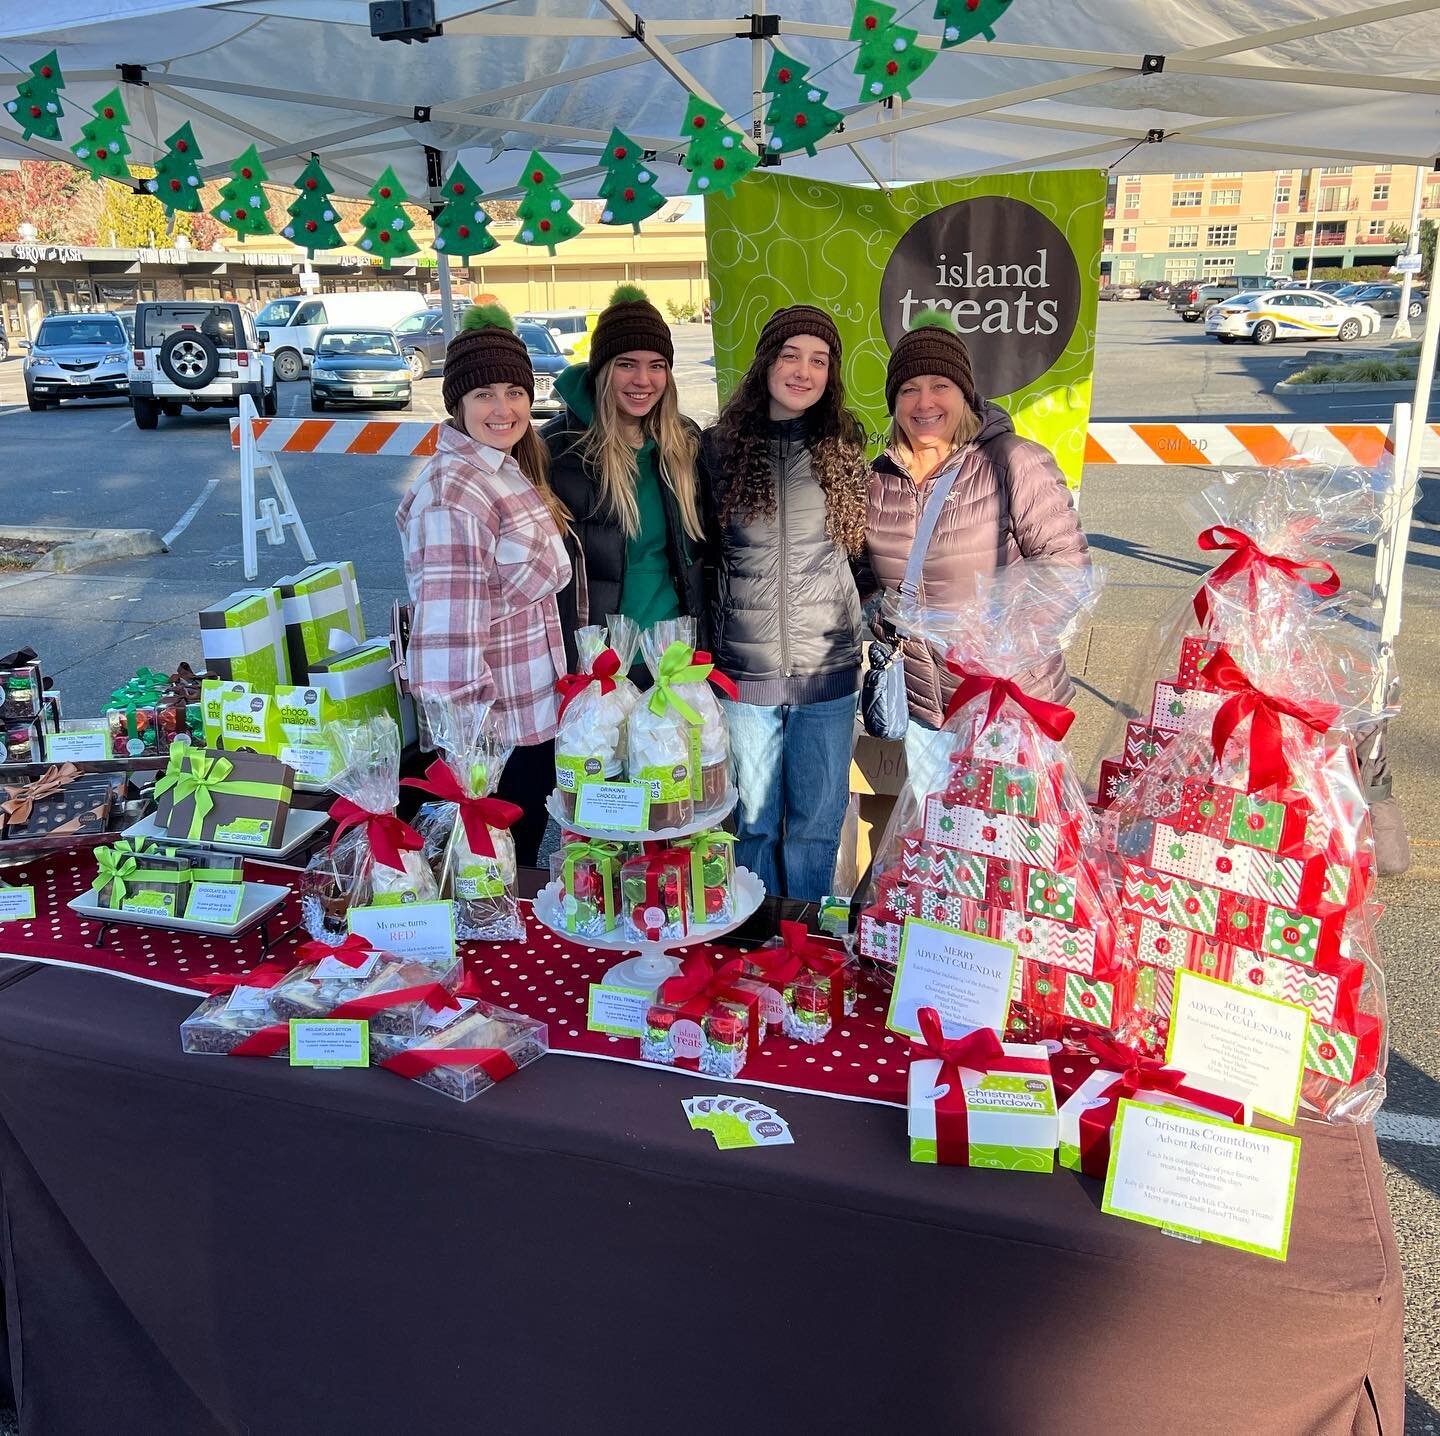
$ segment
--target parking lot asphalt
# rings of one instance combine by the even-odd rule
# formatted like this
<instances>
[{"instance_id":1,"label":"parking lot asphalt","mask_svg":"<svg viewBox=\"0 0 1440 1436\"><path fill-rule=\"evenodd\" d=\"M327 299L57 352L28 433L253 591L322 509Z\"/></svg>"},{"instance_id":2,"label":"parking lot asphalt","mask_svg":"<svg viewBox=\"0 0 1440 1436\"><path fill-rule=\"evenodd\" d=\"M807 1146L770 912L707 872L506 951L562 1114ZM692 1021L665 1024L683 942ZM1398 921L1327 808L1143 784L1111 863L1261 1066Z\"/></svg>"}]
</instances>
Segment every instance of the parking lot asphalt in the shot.
<instances>
[{"instance_id":1,"label":"parking lot asphalt","mask_svg":"<svg viewBox=\"0 0 1440 1436\"><path fill-rule=\"evenodd\" d=\"M93 715L109 691L142 665L169 670L182 658L198 663L195 613L242 584L238 466L222 411L163 420L154 432L137 432L125 406L87 402L38 415L25 411L19 361L0 367L0 524L148 527L169 536L166 554L93 566L71 576L0 575L0 652L33 642L58 680L70 717ZM1396 790L1406 811L1415 858L1410 874L1381 883L1386 912L1380 927L1391 1007L1390 1097L1378 1128L1407 1282L1407 1354L1412 1431L1440 1432L1440 1040L1436 995L1436 929L1440 922L1440 513L1440 494L1427 487L1421 499L1406 577L1406 621L1400 644L1405 706L1391 733ZM1081 515L1109 581L1093 621L1070 654L1080 693L1072 744L1082 773L1107 740L1117 704L1132 694L1136 658L1159 617L1184 597L1203 571L1183 504L1215 475L1201 469L1122 467L1090 468L1081 491ZM1101 305L1094 413L1100 418L1281 419L1294 412L1270 392L1275 381L1314 346L1220 346L1157 304ZM286 474L320 557L356 559L368 629L382 633L404 584L393 513L419 463L393 458L302 457L286 462ZM676 329L677 374L685 410L705 422L716 408L709 329L696 325ZM259 581L270 582L302 564L293 542L274 549L261 541ZM422 380L411 414L384 418L440 419L439 379ZM1313 418L1366 420L1348 396L1329 396ZM281 415L309 416L306 384L281 385ZM1369 589L1368 560L1363 553L1344 562L1346 582ZM1383 347L1373 340L1351 347L1356 352Z\"/></svg>"}]
</instances>

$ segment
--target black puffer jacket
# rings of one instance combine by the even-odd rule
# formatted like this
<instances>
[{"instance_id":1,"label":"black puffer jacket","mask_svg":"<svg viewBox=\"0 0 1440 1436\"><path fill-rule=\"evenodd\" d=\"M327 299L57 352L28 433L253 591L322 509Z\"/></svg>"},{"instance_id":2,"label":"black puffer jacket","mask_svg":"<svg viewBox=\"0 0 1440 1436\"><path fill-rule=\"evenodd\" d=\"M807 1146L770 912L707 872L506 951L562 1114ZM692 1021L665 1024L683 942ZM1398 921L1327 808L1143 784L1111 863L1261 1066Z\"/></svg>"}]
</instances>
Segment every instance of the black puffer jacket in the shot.
<instances>
[{"instance_id":1,"label":"black puffer jacket","mask_svg":"<svg viewBox=\"0 0 1440 1436\"><path fill-rule=\"evenodd\" d=\"M566 542L575 575L557 597L569 671L578 671L574 633L581 624L578 586L583 576L588 596L588 623L603 626L607 614L618 613L626 569L627 536L611 515L601 510L599 480L583 459L579 449L593 417L592 401L583 365L575 365L563 374L557 387L569 407L539 430L551 457L550 484L574 517ZM703 546L686 535L679 506L668 484L660 484L666 520L670 567L682 613L697 620L698 647L708 647Z\"/></svg>"},{"instance_id":2,"label":"black puffer jacket","mask_svg":"<svg viewBox=\"0 0 1440 1436\"><path fill-rule=\"evenodd\" d=\"M711 623L717 666L736 681L741 700L759 705L802 704L838 698L858 690L861 612L855 577L846 550L827 535L825 493L813 475L803 419L770 423L770 457L777 485L776 515L772 518L733 516L722 525L720 516L728 475L715 428L707 431L702 442L701 463L714 570Z\"/></svg>"}]
</instances>

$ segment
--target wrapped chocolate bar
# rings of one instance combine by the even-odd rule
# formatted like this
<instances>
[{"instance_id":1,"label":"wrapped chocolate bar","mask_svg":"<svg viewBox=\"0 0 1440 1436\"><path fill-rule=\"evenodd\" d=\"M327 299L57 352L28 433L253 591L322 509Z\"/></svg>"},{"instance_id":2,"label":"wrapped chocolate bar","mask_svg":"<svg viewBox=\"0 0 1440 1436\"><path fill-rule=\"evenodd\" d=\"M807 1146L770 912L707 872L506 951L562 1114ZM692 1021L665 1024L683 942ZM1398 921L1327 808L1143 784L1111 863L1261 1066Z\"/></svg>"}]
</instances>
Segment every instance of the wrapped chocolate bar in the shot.
<instances>
[{"instance_id":1,"label":"wrapped chocolate bar","mask_svg":"<svg viewBox=\"0 0 1440 1436\"><path fill-rule=\"evenodd\" d=\"M423 805L416 819L415 830L442 852L441 895L454 899L456 937L472 940L499 941L523 939L526 930L518 906L516 849L509 829L524 815L521 807L492 796L513 747L492 719L489 704L452 702L428 696L423 704L429 730L444 755L431 762L424 779L403 779L402 786L414 787L441 800Z\"/></svg>"},{"instance_id":2,"label":"wrapped chocolate bar","mask_svg":"<svg viewBox=\"0 0 1440 1436\"><path fill-rule=\"evenodd\" d=\"M559 723L555 739L556 786L565 815L572 818L579 791L586 783L615 781L622 778L626 759L626 719L640 697L628 675L639 644L639 631L631 620L612 615L608 628L584 627L575 632L579 672L560 679L556 685L561 694Z\"/></svg>"},{"instance_id":3,"label":"wrapped chocolate bar","mask_svg":"<svg viewBox=\"0 0 1440 1436\"><path fill-rule=\"evenodd\" d=\"M843 948L818 941L801 922L782 921L780 937L745 956L745 972L762 986L762 1012L768 1025L781 1027L787 1037L809 1044L820 1043L849 1015L853 1015L858 997L858 961Z\"/></svg>"},{"instance_id":4,"label":"wrapped chocolate bar","mask_svg":"<svg viewBox=\"0 0 1440 1436\"><path fill-rule=\"evenodd\" d=\"M44 682L38 658L33 648L25 647L0 657L0 719L8 728L27 722L40 714L44 690Z\"/></svg>"},{"instance_id":5,"label":"wrapped chocolate bar","mask_svg":"<svg viewBox=\"0 0 1440 1436\"><path fill-rule=\"evenodd\" d=\"M705 954L692 953L683 960L681 972L662 983L653 1003L647 1008L640 1055L644 1061L696 1070L709 1076L728 1079L738 1076L748 1058L758 1048L764 1032L760 984L744 979L743 962L738 956L718 965Z\"/></svg>"},{"instance_id":6,"label":"wrapped chocolate bar","mask_svg":"<svg viewBox=\"0 0 1440 1436\"><path fill-rule=\"evenodd\" d=\"M735 914L735 835L720 829L711 829L676 841L672 846L689 853L689 875L688 892L691 924L697 926L729 923Z\"/></svg>"},{"instance_id":7,"label":"wrapped chocolate bar","mask_svg":"<svg viewBox=\"0 0 1440 1436\"><path fill-rule=\"evenodd\" d=\"M728 785L730 752L728 722L711 684L734 701L738 693L732 680L715 669L710 653L695 650L696 626L694 618L685 617L654 624L647 636L653 649L668 656L680 644L690 652L690 661L684 665L674 664L669 681L674 699L686 706L681 710L696 715L688 720L699 730L693 735L699 763L699 785L693 793L697 810L713 809L723 802Z\"/></svg>"},{"instance_id":8,"label":"wrapped chocolate bar","mask_svg":"<svg viewBox=\"0 0 1440 1436\"><path fill-rule=\"evenodd\" d=\"M571 935L601 937L612 934L618 925L621 857L621 844L572 835L550 859L551 882L559 882L559 905L564 930Z\"/></svg>"},{"instance_id":9,"label":"wrapped chocolate bar","mask_svg":"<svg viewBox=\"0 0 1440 1436\"><path fill-rule=\"evenodd\" d=\"M115 785L107 774L84 774L70 762L50 767L39 779L0 784L0 837L11 839L105 833L116 794Z\"/></svg>"},{"instance_id":10,"label":"wrapped chocolate bar","mask_svg":"<svg viewBox=\"0 0 1440 1436\"><path fill-rule=\"evenodd\" d=\"M451 993L463 976L463 963L457 958L446 972L438 974L430 965L374 950L363 938L353 936L338 948L321 942L305 943L295 952L301 963L270 989L270 1006L279 1019L324 1018L366 1018L374 1031L410 1038L427 1030L438 1015L456 1008Z\"/></svg>"},{"instance_id":11,"label":"wrapped chocolate bar","mask_svg":"<svg viewBox=\"0 0 1440 1436\"><path fill-rule=\"evenodd\" d=\"M163 851L143 840L134 845L128 840L122 839L113 845L96 849L97 875L95 890L99 906L118 910L150 912L172 917L183 915L191 881L191 866L188 856Z\"/></svg>"},{"instance_id":12,"label":"wrapped chocolate bar","mask_svg":"<svg viewBox=\"0 0 1440 1436\"><path fill-rule=\"evenodd\" d=\"M167 767L155 784L156 816L170 837L189 842L217 843L263 849L282 845L294 787L294 771L270 755L238 750L221 752L187 745L172 746Z\"/></svg>"},{"instance_id":13,"label":"wrapped chocolate bar","mask_svg":"<svg viewBox=\"0 0 1440 1436\"><path fill-rule=\"evenodd\" d=\"M328 811L337 824L329 848L311 861L302 880L302 913L307 931L314 937L337 946L348 934L348 910L352 905L397 904L408 899L424 901L440 897L434 867L442 853L394 813L399 797L400 731L392 718L383 715L359 723L336 723L327 732L327 741L335 746L340 764L329 786L339 795Z\"/></svg>"},{"instance_id":14,"label":"wrapped chocolate bar","mask_svg":"<svg viewBox=\"0 0 1440 1436\"><path fill-rule=\"evenodd\" d=\"M624 936L639 942L653 942L684 937L689 929L689 907L687 896L690 878L690 854L682 849L661 849L651 854L633 857L622 864L620 881Z\"/></svg>"},{"instance_id":15,"label":"wrapped chocolate bar","mask_svg":"<svg viewBox=\"0 0 1440 1436\"><path fill-rule=\"evenodd\" d=\"M546 1024L481 1000L461 999L460 1014L436 1030L430 1029L410 1040L370 1028L372 1057L383 1069L412 1080L456 1101L468 1101L548 1052L548 1029Z\"/></svg>"}]
</instances>

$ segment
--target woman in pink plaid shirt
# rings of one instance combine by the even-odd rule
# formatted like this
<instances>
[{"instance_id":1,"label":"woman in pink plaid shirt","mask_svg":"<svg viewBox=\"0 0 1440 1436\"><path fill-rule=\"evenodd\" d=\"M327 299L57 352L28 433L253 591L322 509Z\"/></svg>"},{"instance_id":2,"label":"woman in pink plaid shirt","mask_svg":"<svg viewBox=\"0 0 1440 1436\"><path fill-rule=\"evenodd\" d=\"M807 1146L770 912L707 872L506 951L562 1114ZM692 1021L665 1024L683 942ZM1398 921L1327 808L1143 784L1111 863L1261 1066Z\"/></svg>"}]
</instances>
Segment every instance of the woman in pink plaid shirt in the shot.
<instances>
[{"instance_id":1,"label":"woman in pink plaid shirt","mask_svg":"<svg viewBox=\"0 0 1440 1436\"><path fill-rule=\"evenodd\" d=\"M547 820L541 797L553 786L553 738L558 717L555 681L567 671L556 594L569 583L572 571L563 540L571 515L549 487L547 450L530 425L535 383L528 353L502 306L472 306L447 350L442 390L450 421L440 429L436 453L413 482L397 512L413 614L408 655L410 683L415 694L490 703L516 745L497 792L526 810L513 830L520 863L532 864Z\"/></svg>"}]
</instances>

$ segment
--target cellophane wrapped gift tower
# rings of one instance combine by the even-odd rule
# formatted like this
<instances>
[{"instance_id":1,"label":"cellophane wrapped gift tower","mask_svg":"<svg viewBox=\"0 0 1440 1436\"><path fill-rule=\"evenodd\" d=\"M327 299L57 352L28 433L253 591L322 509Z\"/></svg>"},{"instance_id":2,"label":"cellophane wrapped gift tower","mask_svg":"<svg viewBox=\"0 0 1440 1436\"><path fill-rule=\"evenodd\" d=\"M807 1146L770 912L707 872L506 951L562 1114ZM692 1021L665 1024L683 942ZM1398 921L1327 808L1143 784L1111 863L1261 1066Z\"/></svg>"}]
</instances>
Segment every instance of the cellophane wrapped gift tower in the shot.
<instances>
[{"instance_id":1,"label":"cellophane wrapped gift tower","mask_svg":"<svg viewBox=\"0 0 1440 1436\"><path fill-rule=\"evenodd\" d=\"M627 751L627 721L641 695L628 676L639 647L640 632L632 620L611 614L605 627L587 626L575 632L579 672L559 680L561 707L555 742L555 760L558 798L567 817L573 817L580 789L587 783L618 781L623 777Z\"/></svg>"},{"instance_id":2,"label":"cellophane wrapped gift tower","mask_svg":"<svg viewBox=\"0 0 1440 1436\"><path fill-rule=\"evenodd\" d=\"M337 826L329 847L309 862L302 885L302 909L307 929L314 938L339 945L347 936L349 907L439 898L439 888L434 869L440 851L396 815L400 778L401 733L397 724L386 714L355 723L335 723L326 728L326 741L335 749L338 767L329 784L337 796L329 811Z\"/></svg>"},{"instance_id":3,"label":"cellophane wrapped gift tower","mask_svg":"<svg viewBox=\"0 0 1440 1436\"><path fill-rule=\"evenodd\" d=\"M1353 549L1373 540L1381 525L1388 470L1313 464L1301 460L1256 473L1228 474L1185 506L1188 520L1196 526L1198 547L1204 556L1223 555L1192 597L1141 648L1127 689L1143 696L1100 749L1103 755L1093 784L1097 806L1105 809L1131 789L1140 773L1184 731L1205 729L1222 700L1199 671L1216 647L1210 633L1210 594L1224 595L1260 614L1274 603L1286 603L1297 587L1316 600L1329 598L1340 590L1339 576L1325 555Z\"/></svg>"},{"instance_id":4,"label":"cellophane wrapped gift tower","mask_svg":"<svg viewBox=\"0 0 1440 1436\"><path fill-rule=\"evenodd\" d=\"M523 939L525 928L518 904L516 848L509 829L524 815L521 807L493 796L513 747L486 703L460 703L428 696L422 700L428 726L441 755L432 760L423 779L402 779L402 785L417 788L436 799L421 806L414 825L431 850L440 851L440 895L454 901L455 935L466 940L502 941Z\"/></svg>"},{"instance_id":5,"label":"cellophane wrapped gift tower","mask_svg":"<svg viewBox=\"0 0 1440 1436\"><path fill-rule=\"evenodd\" d=\"M1197 692L1210 700L1205 718L1181 728L1108 811L1120 875L1121 911L1136 953L1135 999L1122 1028L1123 1040L1147 1055L1165 1051L1177 970L1185 969L1308 1009L1310 1018L1301 1106L1331 1120L1368 1120L1384 1100L1385 992L1375 939L1373 838L1355 756L1356 736L1379 719L1379 641L1347 612L1343 601L1292 582L1270 584L1260 575L1254 599L1248 583L1216 585L1206 593L1207 653L1196 665Z\"/></svg>"},{"instance_id":6,"label":"cellophane wrapped gift tower","mask_svg":"<svg viewBox=\"0 0 1440 1436\"><path fill-rule=\"evenodd\" d=\"M1106 857L1100 848L1094 818L1063 740L1073 718L1071 710L1026 691L1030 672L1059 652L1098 596L1102 577L1094 567L1018 562L978 581L974 598L951 611L891 606L896 628L924 635L959 681L929 770L913 772L878 849L874 901L859 918L859 950L884 968L898 961L906 921L930 922L1014 945L1019 958L1004 1037L1022 1042L1057 1036L1068 1027L1109 1032L1130 1007L1132 977Z\"/></svg>"}]
</instances>

